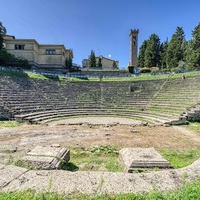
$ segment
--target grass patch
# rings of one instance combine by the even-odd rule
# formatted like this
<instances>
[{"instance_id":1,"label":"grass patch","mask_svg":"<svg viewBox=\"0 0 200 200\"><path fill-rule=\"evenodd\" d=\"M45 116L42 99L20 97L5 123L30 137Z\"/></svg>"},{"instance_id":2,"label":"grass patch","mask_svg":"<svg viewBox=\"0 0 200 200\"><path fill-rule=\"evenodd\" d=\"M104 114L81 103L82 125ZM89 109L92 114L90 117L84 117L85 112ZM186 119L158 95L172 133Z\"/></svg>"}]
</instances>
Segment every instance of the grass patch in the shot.
<instances>
[{"instance_id":1,"label":"grass patch","mask_svg":"<svg viewBox=\"0 0 200 200\"><path fill-rule=\"evenodd\" d=\"M1 121L0 119L0 128L3 127L12 127L10 128L15 127L17 127L22 125L23 124L15 121Z\"/></svg>"},{"instance_id":2,"label":"grass patch","mask_svg":"<svg viewBox=\"0 0 200 200\"><path fill-rule=\"evenodd\" d=\"M11 76L23 77L27 77L27 74L23 72L12 71L4 70L0 70L0 75Z\"/></svg>"},{"instance_id":3,"label":"grass patch","mask_svg":"<svg viewBox=\"0 0 200 200\"><path fill-rule=\"evenodd\" d=\"M80 200L159 200L173 200L177 199L182 200L198 200L200 196L200 180L196 180L198 181L194 181L189 184L185 185L183 188L175 190L171 192L159 192L155 190L154 190L149 193L137 194L131 193L127 194L111 195L99 195L91 196L83 194L77 193L67 195L55 193L45 192L41 193L37 193L33 190L29 190L17 192L1 192L0 195L0 199L3 200L35 200L75 200L73 199Z\"/></svg>"},{"instance_id":4,"label":"grass patch","mask_svg":"<svg viewBox=\"0 0 200 200\"><path fill-rule=\"evenodd\" d=\"M70 152L71 162L64 169L72 171L77 171L75 170L84 171L103 171L118 172L122 172L123 170L118 161L118 155L119 149L115 147L107 146L109 145L104 146L100 145L101 146L97 146L86 148L78 148L70 147Z\"/></svg>"},{"instance_id":5,"label":"grass patch","mask_svg":"<svg viewBox=\"0 0 200 200\"><path fill-rule=\"evenodd\" d=\"M198 122L194 122L192 123L190 122L189 126L186 127L190 130L197 131L200 135L200 123Z\"/></svg>"},{"instance_id":6,"label":"grass patch","mask_svg":"<svg viewBox=\"0 0 200 200\"><path fill-rule=\"evenodd\" d=\"M30 78L41 79L45 80L46 79L51 79L61 81L72 81L76 82L83 81L88 81L97 82L101 80L98 78L77 78L73 77L57 76L51 76L43 75L32 72L26 72L28 73L14 71L0 70L0 74L6 75L9 76L28 77ZM171 78L172 79L180 79L182 73L178 73L176 74L161 74L157 75L147 74L140 74L139 76L123 77L108 77L102 78L102 80L100 81L107 82L111 82L115 81L119 82L122 81L135 81L154 80L159 80ZM198 71L191 71L193 72L188 72L184 73L187 79L188 76L189 77L199 76L200 74L200 72Z\"/></svg>"},{"instance_id":7,"label":"grass patch","mask_svg":"<svg viewBox=\"0 0 200 200\"><path fill-rule=\"evenodd\" d=\"M162 156L169 161L171 165L175 168L182 168L187 166L191 164L196 160L200 158L200 149L198 149L184 150L186 151L182 150L164 149L158 149L159 153L161 153Z\"/></svg>"},{"instance_id":8,"label":"grass patch","mask_svg":"<svg viewBox=\"0 0 200 200\"><path fill-rule=\"evenodd\" d=\"M49 78L46 76L39 74L31 72L28 72L27 74L29 78L38 79L44 80L48 80Z\"/></svg>"},{"instance_id":9,"label":"grass patch","mask_svg":"<svg viewBox=\"0 0 200 200\"><path fill-rule=\"evenodd\" d=\"M71 161L72 161L69 165L65 167L66 170L75 171L79 170L80 171L102 171L119 172L123 172L123 169L120 164L118 158L119 149L115 147L107 146L103 146L99 145L101 146L97 146L86 148L78 148L70 147L71 151L70 156L71 154ZM192 164L195 161L200 158L200 149L198 149L184 150L186 151L180 150L165 149L161 148L163 149L158 149L159 153L161 153L162 156L169 161L174 168L182 168Z\"/></svg>"},{"instance_id":10,"label":"grass patch","mask_svg":"<svg viewBox=\"0 0 200 200\"><path fill-rule=\"evenodd\" d=\"M24 168L31 170L37 170L37 168L27 163L23 162L18 158L13 157L12 154L11 154L7 160L6 165L13 165ZM5 152L8 153L10 152ZM12 153L11 151L10 153Z\"/></svg>"}]
</instances>

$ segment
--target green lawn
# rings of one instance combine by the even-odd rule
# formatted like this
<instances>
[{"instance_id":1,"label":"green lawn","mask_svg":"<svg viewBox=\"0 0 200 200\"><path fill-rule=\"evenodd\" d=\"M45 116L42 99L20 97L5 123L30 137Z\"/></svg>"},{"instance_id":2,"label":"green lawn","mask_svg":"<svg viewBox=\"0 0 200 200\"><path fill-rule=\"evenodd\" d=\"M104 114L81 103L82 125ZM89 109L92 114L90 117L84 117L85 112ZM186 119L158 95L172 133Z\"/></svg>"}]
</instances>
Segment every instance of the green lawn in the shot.
<instances>
[{"instance_id":1,"label":"green lawn","mask_svg":"<svg viewBox=\"0 0 200 200\"><path fill-rule=\"evenodd\" d=\"M15 121L5 121L0 119L0 128L3 127L15 127L23 125L21 124L23 123L19 123Z\"/></svg>"},{"instance_id":2,"label":"green lawn","mask_svg":"<svg viewBox=\"0 0 200 200\"><path fill-rule=\"evenodd\" d=\"M118 155L119 149L115 147L107 146L93 146L95 147L81 148L70 147L70 159L71 161L68 166L64 167L64 169L72 171L77 171L75 170L84 171L102 171L118 172L122 172L123 170L118 160Z\"/></svg>"},{"instance_id":3,"label":"green lawn","mask_svg":"<svg viewBox=\"0 0 200 200\"><path fill-rule=\"evenodd\" d=\"M165 159L169 161L174 168L182 168L187 166L191 164L196 160L200 158L200 149L181 150L166 149L166 148L164 149L158 149L158 151Z\"/></svg>"},{"instance_id":4,"label":"green lawn","mask_svg":"<svg viewBox=\"0 0 200 200\"><path fill-rule=\"evenodd\" d=\"M193 130L198 132L200 136L200 123L198 122L191 123L190 121L190 125L188 127L189 130Z\"/></svg>"},{"instance_id":5,"label":"green lawn","mask_svg":"<svg viewBox=\"0 0 200 200\"><path fill-rule=\"evenodd\" d=\"M29 72L26 74L27 73L8 71L4 70L0 70L0 74L11 76L15 75L16 76L33 78L40 79L53 79L61 81L99 81L99 78L90 78L86 79L69 77L59 76L55 78L43 75L37 74L33 72ZM182 74L181 73L173 74L168 75L168 74L159 75L155 75L147 74L144 73L139 76L125 77L116 77L104 78L101 80L105 82L116 81L136 81L151 80L166 79L170 77L170 78L175 79L180 78ZM200 75L200 71L191 71L193 72L188 72L184 73L187 79L188 76L189 77L198 76Z\"/></svg>"}]
</instances>

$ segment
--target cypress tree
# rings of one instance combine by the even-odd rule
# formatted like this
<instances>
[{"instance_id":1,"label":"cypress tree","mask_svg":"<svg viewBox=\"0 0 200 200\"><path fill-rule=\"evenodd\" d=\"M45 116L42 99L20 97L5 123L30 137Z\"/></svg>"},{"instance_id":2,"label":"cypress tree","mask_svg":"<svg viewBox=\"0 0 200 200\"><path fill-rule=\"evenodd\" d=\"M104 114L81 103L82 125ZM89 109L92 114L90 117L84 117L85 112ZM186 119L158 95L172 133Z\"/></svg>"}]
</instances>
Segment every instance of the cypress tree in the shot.
<instances>
[{"instance_id":1,"label":"cypress tree","mask_svg":"<svg viewBox=\"0 0 200 200\"><path fill-rule=\"evenodd\" d=\"M168 44L168 40L164 41L166 42L161 43L160 50L160 68L162 69L167 67L167 52Z\"/></svg>"},{"instance_id":2,"label":"cypress tree","mask_svg":"<svg viewBox=\"0 0 200 200\"><path fill-rule=\"evenodd\" d=\"M141 46L139 51L138 62L138 66L140 67L144 67L145 66L144 62L145 64L145 52L147 45L147 40L144 40L143 44Z\"/></svg>"},{"instance_id":3,"label":"cypress tree","mask_svg":"<svg viewBox=\"0 0 200 200\"><path fill-rule=\"evenodd\" d=\"M96 62L95 52L92 50L91 49L91 54L89 58L89 68L96 68L97 65Z\"/></svg>"},{"instance_id":4,"label":"cypress tree","mask_svg":"<svg viewBox=\"0 0 200 200\"><path fill-rule=\"evenodd\" d=\"M147 44L145 52L145 57L144 66L147 67L155 67L159 65L160 55L160 39L157 34L152 34L147 41Z\"/></svg>"},{"instance_id":5,"label":"cypress tree","mask_svg":"<svg viewBox=\"0 0 200 200\"><path fill-rule=\"evenodd\" d=\"M102 68L101 58L99 57L97 65L98 68Z\"/></svg>"},{"instance_id":6,"label":"cypress tree","mask_svg":"<svg viewBox=\"0 0 200 200\"><path fill-rule=\"evenodd\" d=\"M167 52L167 57L166 55L167 60L167 64L170 69L178 67L179 63L179 62L184 60L185 46L186 43L185 39L185 35L182 27L177 27L176 32L173 34L171 39L168 45Z\"/></svg>"}]
</instances>

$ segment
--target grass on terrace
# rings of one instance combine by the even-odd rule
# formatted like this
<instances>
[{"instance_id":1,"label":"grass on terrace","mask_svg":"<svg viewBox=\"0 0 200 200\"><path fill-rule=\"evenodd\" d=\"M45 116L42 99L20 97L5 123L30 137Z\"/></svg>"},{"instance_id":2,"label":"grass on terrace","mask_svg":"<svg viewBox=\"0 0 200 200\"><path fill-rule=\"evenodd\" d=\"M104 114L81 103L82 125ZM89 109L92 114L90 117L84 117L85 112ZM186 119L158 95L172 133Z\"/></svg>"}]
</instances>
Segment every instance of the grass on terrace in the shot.
<instances>
[{"instance_id":1,"label":"grass on terrace","mask_svg":"<svg viewBox=\"0 0 200 200\"><path fill-rule=\"evenodd\" d=\"M56 77L47 76L39 74L33 72L29 72L25 73L19 72L7 71L1 70L0 73L1 74L9 76L27 77L32 78L46 80L50 79L62 81L100 81L99 78L90 78L86 79L69 77L60 76ZM170 78L174 79L181 78L182 73L177 73L179 74L171 74L159 75L143 74L139 75L141 76L123 77L116 77L103 78L102 80L103 82L118 81L132 81L153 80L166 79L170 77ZM193 72L188 72L184 73L186 77L198 76L200 75L200 71L191 71Z\"/></svg>"}]
</instances>

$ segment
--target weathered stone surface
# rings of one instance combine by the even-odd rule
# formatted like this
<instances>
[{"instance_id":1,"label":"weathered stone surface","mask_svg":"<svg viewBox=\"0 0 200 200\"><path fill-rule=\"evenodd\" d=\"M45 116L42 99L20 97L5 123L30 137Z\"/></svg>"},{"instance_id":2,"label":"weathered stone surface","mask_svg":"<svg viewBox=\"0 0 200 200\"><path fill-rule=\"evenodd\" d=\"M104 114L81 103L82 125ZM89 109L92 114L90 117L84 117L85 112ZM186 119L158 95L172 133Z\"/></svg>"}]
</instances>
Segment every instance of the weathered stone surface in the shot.
<instances>
[{"instance_id":1,"label":"weathered stone surface","mask_svg":"<svg viewBox=\"0 0 200 200\"><path fill-rule=\"evenodd\" d=\"M17 151L17 147L16 146L4 145L6 146L1 146L0 148L0 152L7 153L13 153Z\"/></svg>"},{"instance_id":2,"label":"weathered stone surface","mask_svg":"<svg viewBox=\"0 0 200 200\"><path fill-rule=\"evenodd\" d=\"M120 161L123 167L125 172L131 172L135 170L151 170L155 168L165 169L166 168L173 168L168 161L163 158L154 148L125 148L121 150L120 149L119 155Z\"/></svg>"},{"instance_id":3,"label":"weathered stone surface","mask_svg":"<svg viewBox=\"0 0 200 200\"><path fill-rule=\"evenodd\" d=\"M49 185L51 181L51 186L50 191L53 192L63 193L67 194L79 192L84 193L89 195L106 194L112 194L145 192L149 192L155 189L159 191L167 191L177 189L189 182L193 180L200 180L200 159L189 166L181 169L173 169L162 171L154 171L150 173L128 173L96 172L88 172L84 171L72 172L61 170L52 170L54 171L44 170L38 171L32 170L28 170L14 166L10 166L0 165L0 181L5 180L7 181L4 184L0 183L0 191L17 191L29 189L32 189L38 192L42 191L45 192L49 192Z\"/></svg>"},{"instance_id":4,"label":"weathered stone surface","mask_svg":"<svg viewBox=\"0 0 200 200\"><path fill-rule=\"evenodd\" d=\"M9 165L7 166L0 164L0 189L6 186L7 185L13 180L17 178L21 175L28 171L27 169L18 167L17 166Z\"/></svg>"},{"instance_id":5,"label":"weathered stone surface","mask_svg":"<svg viewBox=\"0 0 200 200\"><path fill-rule=\"evenodd\" d=\"M28 165L37 169L59 169L63 163L67 164L70 159L70 153L69 149L64 148L50 147L46 147L38 146L33 149L33 150L29 152L24 156L22 158L22 162L23 162Z\"/></svg>"}]
</instances>

